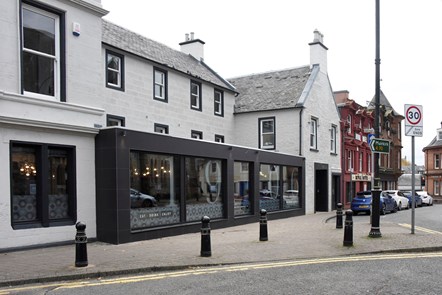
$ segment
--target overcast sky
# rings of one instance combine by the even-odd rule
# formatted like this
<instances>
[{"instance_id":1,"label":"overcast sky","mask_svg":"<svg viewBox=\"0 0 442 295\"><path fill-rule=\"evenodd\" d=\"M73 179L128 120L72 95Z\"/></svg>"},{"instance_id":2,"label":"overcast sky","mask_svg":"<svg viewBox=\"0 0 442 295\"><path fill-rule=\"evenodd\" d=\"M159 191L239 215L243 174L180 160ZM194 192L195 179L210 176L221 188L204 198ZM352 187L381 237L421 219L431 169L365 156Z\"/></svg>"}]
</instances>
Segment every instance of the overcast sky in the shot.
<instances>
[{"instance_id":1,"label":"overcast sky","mask_svg":"<svg viewBox=\"0 0 442 295\"><path fill-rule=\"evenodd\" d=\"M372 99L375 93L375 0L253 0L226 0L220 1L198 0L164 0L160 1L120 0L102 0L103 7L111 12L105 18L117 24L170 47L179 50L179 43L184 41L185 33L195 32L195 38L205 41L204 54L205 63L225 78L302 66L309 64L309 43L313 41L313 30L318 29L324 36L324 45L328 47L328 71L333 91L348 90L351 98L362 106ZM396 111L403 115L405 104L423 105L423 137L415 137L415 164L424 165L424 155L422 151L436 135L436 129L441 127L442 115L442 33L442 0L380 0L380 25L381 89ZM403 147L402 156L411 162L411 137L402 136Z\"/></svg>"}]
</instances>

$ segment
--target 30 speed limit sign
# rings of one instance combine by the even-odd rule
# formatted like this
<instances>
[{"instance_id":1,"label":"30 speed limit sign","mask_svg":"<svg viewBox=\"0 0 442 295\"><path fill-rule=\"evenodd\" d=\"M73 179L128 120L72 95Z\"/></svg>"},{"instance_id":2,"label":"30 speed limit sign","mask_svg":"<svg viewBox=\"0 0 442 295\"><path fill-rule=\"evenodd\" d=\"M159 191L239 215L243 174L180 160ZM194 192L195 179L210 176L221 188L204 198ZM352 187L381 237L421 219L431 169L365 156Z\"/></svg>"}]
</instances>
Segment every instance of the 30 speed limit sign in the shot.
<instances>
[{"instance_id":1,"label":"30 speed limit sign","mask_svg":"<svg viewBox=\"0 0 442 295\"><path fill-rule=\"evenodd\" d=\"M406 105L405 106L405 135L408 136L415 136L422 137L423 135L423 113L422 106L420 105L414 105L408 104Z\"/></svg>"}]
</instances>

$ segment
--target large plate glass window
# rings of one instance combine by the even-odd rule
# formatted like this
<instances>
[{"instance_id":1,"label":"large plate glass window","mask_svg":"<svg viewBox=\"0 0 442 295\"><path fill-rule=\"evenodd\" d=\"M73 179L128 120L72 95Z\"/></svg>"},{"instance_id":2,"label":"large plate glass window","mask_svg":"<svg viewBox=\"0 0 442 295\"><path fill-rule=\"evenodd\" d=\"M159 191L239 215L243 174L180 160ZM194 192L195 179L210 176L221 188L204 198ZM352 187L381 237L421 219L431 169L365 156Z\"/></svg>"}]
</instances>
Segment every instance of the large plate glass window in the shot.
<instances>
[{"instance_id":1,"label":"large plate glass window","mask_svg":"<svg viewBox=\"0 0 442 295\"><path fill-rule=\"evenodd\" d=\"M250 180L250 175L249 168L250 164L247 162L234 162L234 214L235 216L239 215L252 214L251 197L249 193L250 185L251 181Z\"/></svg>"},{"instance_id":2,"label":"large plate glass window","mask_svg":"<svg viewBox=\"0 0 442 295\"><path fill-rule=\"evenodd\" d=\"M11 183L12 219L12 224L14 228L24 228L40 226L48 226L73 224L76 218L75 176L74 161L74 148L51 146L43 144L27 144L15 143L11 145L11 171L12 179Z\"/></svg>"},{"instance_id":3,"label":"large plate glass window","mask_svg":"<svg viewBox=\"0 0 442 295\"><path fill-rule=\"evenodd\" d=\"M23 65L22 69L23 83L23 89L25 93L43 97L60 98L60 16L49 12L29 5L23 4L22 11L22 59Z\"/></svg>"},{"instance_id":4,"label":"large plate glass window","mask_svg":"<svg viewBox=\"0 0 442 295\"><path fill-rule=\"evenodd\" d=\"M128 201L131 209L130 216L132 230L171 224L180 223L179 194L180 189L179 180L179 159L175 156L149 153L134 151L130 153L130 190L128 193Z\"/></svg>"},{"instance_id":5,"label":"large plate glass window","mask_svg":"<svg viewBox=\"0 0 442 295\"><path fill-rule=\"evenodd\" d=\"M301 204L299 196L299 171L298 167L287 166L283 166L283 178L282 176L283 182L283 209L289 209L300 208Z\"/></svg>"},{"instance_id":6,"label":"large plate glass window","mask_svg":"<svg viewBox=\"0 0 442 295\"><path fill-rule=\"evenodd\" d=\"M280 210L281 206L280 189L280 166L276 165L268 164L260 164L259 181L259 205L260 209L264 209L268 211L275 211Z\"/></svg>"},{"instance_id":7,"label":"large plate glass window","mask_svg":"<svg viewBox=\"0 0 442 295\"><path fill-rule=\"evenodd\" d=\"M202 217L206 215L213 219L224 217L224 202L223 179L223 169L222 160L202 158L186 157L185 162L185 188L186 210L186 221L200 221Z\"/></svg>"}]
</instances>

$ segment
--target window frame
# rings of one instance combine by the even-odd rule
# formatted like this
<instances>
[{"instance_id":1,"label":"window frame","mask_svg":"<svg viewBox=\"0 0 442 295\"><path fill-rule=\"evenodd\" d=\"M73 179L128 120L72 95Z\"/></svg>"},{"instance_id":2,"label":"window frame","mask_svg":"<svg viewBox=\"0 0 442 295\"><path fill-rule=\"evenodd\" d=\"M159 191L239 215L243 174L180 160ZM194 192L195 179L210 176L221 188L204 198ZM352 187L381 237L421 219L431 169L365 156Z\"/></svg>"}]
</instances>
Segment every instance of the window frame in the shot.
<instances>
[{"instance_id":1,"label":"window frame","mask_svg":"<svg viewBox=\"0 0 442 295\"><path fill-rule=\"evenodd\" d=\"M20 65L21 93L27 95L38 98L57 100L64 102L66 101L66 53L65 18L65 13L44 4L26 0L20 1ZM53 56L54 62L55 63L54 68L55 73L53 73L54 83L54 95L48 95L25 90L25 68L24 53L26 52L40 56L47 57L52 57L45 53L39 53L38 51L30 49L25 49L24 45L23 18L23 9L26 9L54 19L55 23L54 29L55 31L55 52Z\"/></svg>"},{"instance_id":2,"label":"window frame","mask_svg":"<svg viewBox=\"0 0 442 295\"><path fill-rule=\"evenodd\" d=\"M222 117L224 117L224 92L218 89L214 89L214 115ZM219 101L217 101L217 94L219 94ZM219 109L218 111L217 109L217 105Z\"/></svg>"},{"instance_id":3,"label":"window frame","mask_svg":"<svg viewBox=\"0 0 442 295\"><path fill-rule=\"evenodd\" d=\"M77 216L77 193L76 188L77 184L76 173L76 146L16 141L10 141L9 145L10 149L9 165L11 182L10 185L10 202L13 203L14 192L13 185L13 161L14 148L21 147L33 148L35 151L35 161L37 166L36 187L36 208L38 219L30 221L13 221L13 206L11 206L11 225L14 230L34 228L63 226L76 224ZM68 206L69 218L50 219L49 212L49 185L46 180L49 179L49 165L48 161L50 157L49 151L52 150L66 150L67 160L67 169L68 178L66 190L68 197Z\"/></svg>"},{"instance_id":4,"label":"window frame","mask_svg":"<svg viewBox=\"0 0 442 295\"><path fill-rule=\"evenodd\" d=\"M107 88L113 89L121 91L125 91L125 74L124 55L121 54L109 49L105 49L105 76L106 78L105 83ZM119 58L120 63L119 66L119 70L117 71L108 67L108 58L110 55L115 56L113 57ZM119 74L119 85L117 84L109 83L108 81L109 75L109 71L115 72Z\"/></svg>"},{"instance_id":5,"label":"window frame","mask_svg":"<svg viewBox=\"0 0 442 295\"><path fill-rule=\"evenodd\" d=\"M330 152L333 154L337 154L337 126L332 124L330 132L331 131L330 137L331 135L331 140L330 144L331 144L330 148L331 148Z\"/></svg>"},{"instance_id":6,"label":"window frame","mask_svg":"<svg viewBox=\"0 0 442 295\"><path fill-rule=\"evenodd\" d=\"M154 132L157 133L165 134L169 134L169 127L168 125L155 123L154 126ZM158 131L160 129L165 131L164 132ZM158 130L157 129L158 127Z\"/></svg>"},{"instance_id":7,"label":"window frame","mask_svg":"<svg viewBox=\"0 0 442 295\"><path fill-rule=\"evenodd\" d=\"M258 121L258 128L259 132L258 137L259 140L258 145L260 149L267 150L275 150L276 148L276 117L265 117L263 118L259 118ZM263 123L265 122L269 122L269 121L273 123L273 132L263 133ZM264 135L270 135L268 134L273 134L272 138L273 142L273 145L268 146L264 146L264 138L263 140Z\"/></svg>"},{"instance_id":8,"label":"window frame","mask_svg":"<svg viewBox=\"0 0 442 295\"><path fill-rule=\"evenodd\" d=\"M168 73L167 71L157 67L154 67L153 72L153 98L158 101L161 101L167 103L168 101ZM156 79L156 75L157 71L163 75L163 84L157 83ZM159 96L157 96L156 91L156 89L157 85L163 89L163 97Z\"/></svg>"},{"instance_id":9,"label":"window frame","mask_svg":"<svg viewBox=\"0 0 442 295\"><path fill-rule=\"evenodd\" d=\"M434 169L440 169L441 167L441 159L440 154L436 154L438 153L434 154Z\"/></svg>"},{"instance_id":10,"label":"window frame","mask_svg":"<svg viewBox=\"0 0 442 295\"><path fill-rule=\"evenodd\" d=\"M318 118L314 117L311 117L310 122L310 134L309 139L310 149L313 150L317 151L318 149ZM312 141L313 139L313 143Z\"/></svg>"},{"instance_id":11,"label":"window frame","mask_svg":"<svg viewBox=\"0 0 442 295\"><path fill-rule=\"evenodd\" d=\"M202 84L196 81L192 80L190 82L190 108L193 110L202 111ZM193 85L196 85L198 88L198 93L194 94L193 91ZM192 104L194 103L192 102L194 97L195 97L196 105Z\"/></svg>"},{"instance_id":12,"label":"window frame","mask_svg":"<svg viewBox=\"0 0 442 295\"><path fill-rule=\"evenodd\" d=\"M192 130L191 131L191 138L201 140L203 139L203 133L202 131Z\"/></svg>"},{"instance_id":13,"label":"window frame","mask_svg":"<svg viewBox=\"0 0 442 295\"><path fill-rule=\"evenodd\" d=\"M214 138L215 142L221 143L224 143L225 137L223 135L215 134L215 140Z\"/></svg>"},{"instance_id":14,"label":"window frame","mask_svg":"<svg viewBox=\"0 0 442 295\"><path fill-rule=\"evenodd\" d=\"M125 127L125 117L113 115L107 114L106 121L106 126L109 127L114 126L118 126ZM117 122L117 124L115 125L110 125L110 122Z\"/></svg>"}]
</instances>

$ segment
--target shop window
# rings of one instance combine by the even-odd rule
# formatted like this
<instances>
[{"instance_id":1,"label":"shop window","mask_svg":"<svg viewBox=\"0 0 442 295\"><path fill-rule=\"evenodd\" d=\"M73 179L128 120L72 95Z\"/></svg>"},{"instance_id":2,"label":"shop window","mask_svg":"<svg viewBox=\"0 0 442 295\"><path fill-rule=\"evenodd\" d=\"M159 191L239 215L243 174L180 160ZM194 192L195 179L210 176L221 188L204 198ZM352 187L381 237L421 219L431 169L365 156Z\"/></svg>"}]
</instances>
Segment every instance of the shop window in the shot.
<instances>
[{"instance_id":1,"label":"shop window","mask_svg":"<svg viewBox=\"0 0 442 295\"><path fill-rule=\"evenodd\" d=\"M264 209L268 211L276 211L281 209L280 181L280 166L274 165L264 164L260 164L259 181L259 205L260 209Z\"/></svg>"},{"instance_id":2,"label":"shop window","mask_svg":"<svg viewBox=\"0 0 442 295\"><path fill-rule=\"evenodd\" d=\"M213 219L224 217L224 197L223 192L222 161L220 160L201 158L186 157L185 162L185 189L186 211L186 221L200 221L202 217L206 215Z\"/></svg>"},{"instance_id":3,"label":"shop window","mask_svg":"<svg viewBox=\"0 0 442 295\"><path fill-rule=\"evenodd\" d=\"M130 153L130 190L127 201L130 202L130 209L131 229L134 230L164 225L175 224L180 222L179 195L180 188L179 183L179 161L176 156L155 154L134 151Z\"/></svg>"},{"instance_id":4,"label":"shop window","mask_svg":"<svg viewBox=\"0 0 442 295\"><path fill-rule=\"evenodd\" d=\"M252 214L251 197L249 193L250 184L249 163L247 162L234 162L234 215L236 216L243 215Z\"/></svg>"},{"instance_id":5,"label":"shop window","mask_svg":"<svg viewBox=\"0 0 442 295\"><path fill-rule=\"evenodd\" d=\"M299 172L298 167L286 166L282 166L283 174L283 208L288 209L301 208L301 204L299 194Z\"/></svg>"},{"instance_id":6,"label":"shop window","mask_svg":"<svg viewBox=\"0 0 442 295\"><path fill-rule=\"evenodd\" d=\"M52 226L74 224L76 217L75 166L75 149L72 147L56 146L52 146L44 144L35 144L11 143L11 173L12 177L11 186L11 211L12 225L14 229L37 227L47 227Z\"/></svg>"}]
</instances>

